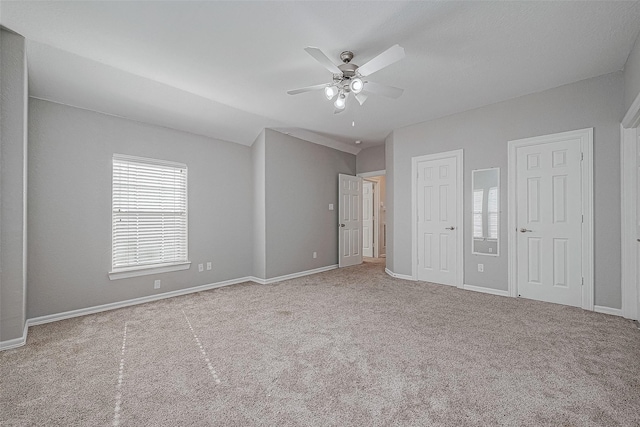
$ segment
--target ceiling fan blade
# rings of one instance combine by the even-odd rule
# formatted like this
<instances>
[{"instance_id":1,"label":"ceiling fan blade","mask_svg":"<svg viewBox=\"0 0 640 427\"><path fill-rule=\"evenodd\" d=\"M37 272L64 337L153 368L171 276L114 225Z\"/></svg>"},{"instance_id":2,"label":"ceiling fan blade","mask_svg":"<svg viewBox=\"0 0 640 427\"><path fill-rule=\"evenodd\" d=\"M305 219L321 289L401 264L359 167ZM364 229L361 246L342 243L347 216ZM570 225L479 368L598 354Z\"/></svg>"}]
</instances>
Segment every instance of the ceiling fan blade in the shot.
<instances>
[{"instance_id":1,"label":"ceiling fan blade","mask_svg":"<svg viewBox=\"0 0 640 427\"><path fill-rule=\"evenodd\" d=\"M334 74L342 74L341 70L318 48L314 47L308 47L304 49L308 53L328 70Z\"/></svg>"},{"instance_id":2,"label":"ceiling fan blade","mask_svg":"<svg viewBox=\"0 0 640 427\"><path fill-rule=\"evenodd\" d=\"M345 110L345 108L341 109L339 109L335 108L334 110L334 114L338 114L344 112Z\"/></svg>"},{"instance_id":3,"label":"ceiling fan blade","mask_svg":"<svg viewBox=\"0 0 640 427\"><path fill-rule=\"evenodd\" d=\"M405 54L404 48L396 44L378 55L357 69L357 73L361 76L367 76L380 70L404 58Z\"/></svg>"},{"instance_id":4,"label":"ceiling fan blade","mask_svg":"<svg viewBox=\"0 0 640 427\"><path fill-rule=\"evenodd\" d=\"M404 89L399 88L391 86L381 84L369 81L366 81L362 90L372 94L376 94L396 99L400 97L403 93Z\"/></svg>"},{"instance_id":5,"label":"ceiling fan blade","mask_svg":"<svg viewBox=\"0 0 640 427\"><path fill-rule=\"evenodd\" d=\"M367 95L361 92L356 94L355 93L355 97L357 101L358 101L360 105L363 105L367 98Z\"/></svg>"},{"instance_id":6,"label":"ceiling fan blade","mask_svg":"<svg viewBox=\"0 0 640 427\"><path fill-rule=\"evenodd\" d=\"M311 91L324 89L326 87L332 85L330 84L320 84L318 85L310 86L292 90L286 92L290 95L294 95L302 93Z\"/></svg>"}]
</instances>

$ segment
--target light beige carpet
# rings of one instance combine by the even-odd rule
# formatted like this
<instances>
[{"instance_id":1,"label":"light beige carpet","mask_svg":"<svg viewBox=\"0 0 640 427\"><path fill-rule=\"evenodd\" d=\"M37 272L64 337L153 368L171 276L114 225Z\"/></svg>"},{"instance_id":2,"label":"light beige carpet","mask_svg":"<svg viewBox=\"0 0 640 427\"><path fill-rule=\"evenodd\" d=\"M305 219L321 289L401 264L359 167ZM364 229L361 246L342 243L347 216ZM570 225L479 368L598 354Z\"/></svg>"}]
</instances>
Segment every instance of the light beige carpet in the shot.
<instances>
[{"instance_id":1,"label":"light beige carpet","mask_svg":"<svg viewBox=\"0 0 640 427\"><path fill-rule=\"evenodd\" d=\"M270 285L243 284L30 328L27 346L0 353L0 425L4 426L254 426L467 426L490 425L519 426L640 426L640 330L625 319L558 305L480 294L444 286L393 279L385 274L383 263L371 263Z\"/></svg>"}]
</instances>

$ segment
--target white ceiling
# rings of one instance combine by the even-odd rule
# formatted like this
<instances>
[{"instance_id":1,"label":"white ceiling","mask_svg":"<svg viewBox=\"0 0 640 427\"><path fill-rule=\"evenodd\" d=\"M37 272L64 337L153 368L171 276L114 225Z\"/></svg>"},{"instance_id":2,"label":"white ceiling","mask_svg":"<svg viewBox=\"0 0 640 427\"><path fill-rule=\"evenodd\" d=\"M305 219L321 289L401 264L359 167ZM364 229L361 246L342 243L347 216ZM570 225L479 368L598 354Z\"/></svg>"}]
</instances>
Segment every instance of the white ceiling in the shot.
<instances>
[{"instance_id":1,"label":"white ceiling","mask_svg":"<svg viewBox=\"0 0 640 427\"><path fill-rule=\"evenodd\" d=\"M567 2L336 2L314 1L286 2L198 2L184 1L162 2L34 2L0 1L0 24L27 37L31 96L250 145L264 127L271 127L352 152L381 143L393 129L558 86L622 69L640 29L640 5L639 1ZM321 91L292 96L285 94L288 89L329 82L332 75L303 50L307 46L317 46L338 63L341 50L354 51L353 63L360 65L395 43L405 47L407 58L371 76L372 80L406 89L398 100L372 95L362 107L351 98L344 113L334 116L332 104L325 100ZM363 140L363 145L355 146L354 140Z\"/></svg>"}]
</instances>

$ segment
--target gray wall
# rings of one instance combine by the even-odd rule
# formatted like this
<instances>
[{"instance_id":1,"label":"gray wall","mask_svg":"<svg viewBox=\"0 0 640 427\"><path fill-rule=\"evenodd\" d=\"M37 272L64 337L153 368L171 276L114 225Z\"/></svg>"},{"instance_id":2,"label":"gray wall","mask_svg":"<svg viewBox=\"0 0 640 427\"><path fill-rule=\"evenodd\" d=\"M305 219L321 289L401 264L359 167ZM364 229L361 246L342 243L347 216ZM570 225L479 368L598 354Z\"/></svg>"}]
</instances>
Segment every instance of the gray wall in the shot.
<instances>
[{"instance_id":1,"label":"gray wall","mask_svg":"<svg viewBox=\"0 0 640 427\"><path fill-rule=\"evenodd\" d=\"M356 173L360 174L361 173L371 172L385 170L385 149L384 145L379 145L362 150L357 154L356 161Z\"/></svg>"},{"instance_id":2,"label":"gray wall","mask_svg":"<svg viewBox=\"0 0 640 427\"><path fill-rule=\"evenodd\" d=\"M29 256L28 317L30 318L248 276L252 269L252 169L251 148L169 129L140 123L31 98L29 128L29 205L28 224L30 228L28 244ZM189 255L192 264L189 270L110 281L107 274L111 266L111 161L114 153L162 159L185 163L188 167ZM213 261L213 270L198 273L197 264ZM153 290L154 279L162 279L162 289Z\"/></svg>"},{"instance_id":3,"label":"gray wall","mask_svg":"<svg viewBox=\"0 0 640 427\"><path fill-rule=\"evenodd\" d=\"M16 34L0 29L0 130L0 302L0 342L22 337L26 318L26 245L27 141L28 102L27 73L24 38Z\"/></svg>"},{"instance_id":4,"label":"gray wall","mask_svg":"<svg viewBox=\"0 0 640 427\"><path fill-rule=\"evenodd\" d=\"M595 304L615 308L621 308L620 267L620 177L619 173L620 151L619 127L622 115L624 83L622 73L617 72L435 120L399 129L393 132L393 141L387 141L387 215L388 229L387 266L396 273L411 275L411 157L464 148L464 226L465 284L507 290L507 200L507 141L584 128L594 127L595 201ZM491 257L471 254L471 170L496 166L501 168L501 188L500 257ZM484 263L484 273L477 273L478 262Z\"/></svg>"},{"instance_id":5,"label":"gray wall","mask_svg":"<svg viewBox=\"0 0 640 427\"><path fill-rule=\"evenodd\" d=\"M267 279L297 272L338 264L338 226L338 173L354 175L356 159L354 155L319 145L267 129L266 134L266 266ZM334 203L334 211L329 211L328 205ZM311 254L317 251L317 258L313 259Z\"/></svg>"},{"instance_id":6,"label":"gray wall","mask_svg":"<svg viewBox=\"0 0 640 427\"><path fill-rule=\"evenodd\" d=\"M266 280L266 192L265 173L266 163L265 131L263 130L251 146L253 177L253 276Z\"/></svg>"},{"instance_id":7,"label":"gray wall","mask_svg":"<svg viewBox=\"0 0 640 427\"><path fill-rule=\"evenodd\" d=\"M640 33L624 67L624 80L625 84L624 105L625 105L624 114L628 110L632 103L640 92Z\"/></svg>"}]
</instances>

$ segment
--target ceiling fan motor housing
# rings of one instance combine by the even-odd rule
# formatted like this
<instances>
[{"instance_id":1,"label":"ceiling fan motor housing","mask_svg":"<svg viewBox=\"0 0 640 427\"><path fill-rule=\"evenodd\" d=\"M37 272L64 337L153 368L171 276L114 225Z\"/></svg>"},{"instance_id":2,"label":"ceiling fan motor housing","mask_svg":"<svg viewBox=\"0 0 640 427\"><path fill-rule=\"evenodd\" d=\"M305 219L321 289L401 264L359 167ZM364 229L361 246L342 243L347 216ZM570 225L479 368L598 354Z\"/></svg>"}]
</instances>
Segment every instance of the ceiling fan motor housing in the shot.
<instances>
[{"instance_id":1,"label":"ceiling fan motor housing","mask_svg":"<svg viewBox=\"0 0 640 427\"><path fill-rule=\"evenodd\" d=\"M338 67L342 72L344 77L349 79L355 76L356 75L356 71L358 68L358 66L354 64L348 63L343 63L338 66Z\"/></svg>"},{"instance_id":2,"label":"ceiling fan motor housing","mask_svg":"<svg viewBox=\"0 0 640 427\"><path fill-rule=\"evenodd\" d=\"M358 69L358 66L349 62L354 58L354 54L350 51L344 51L340 54L340 58L344 63L337 66L342 72L344 78L347 79L353 78L356 74L356 70Z\"/></svg>"}]
</instances>

